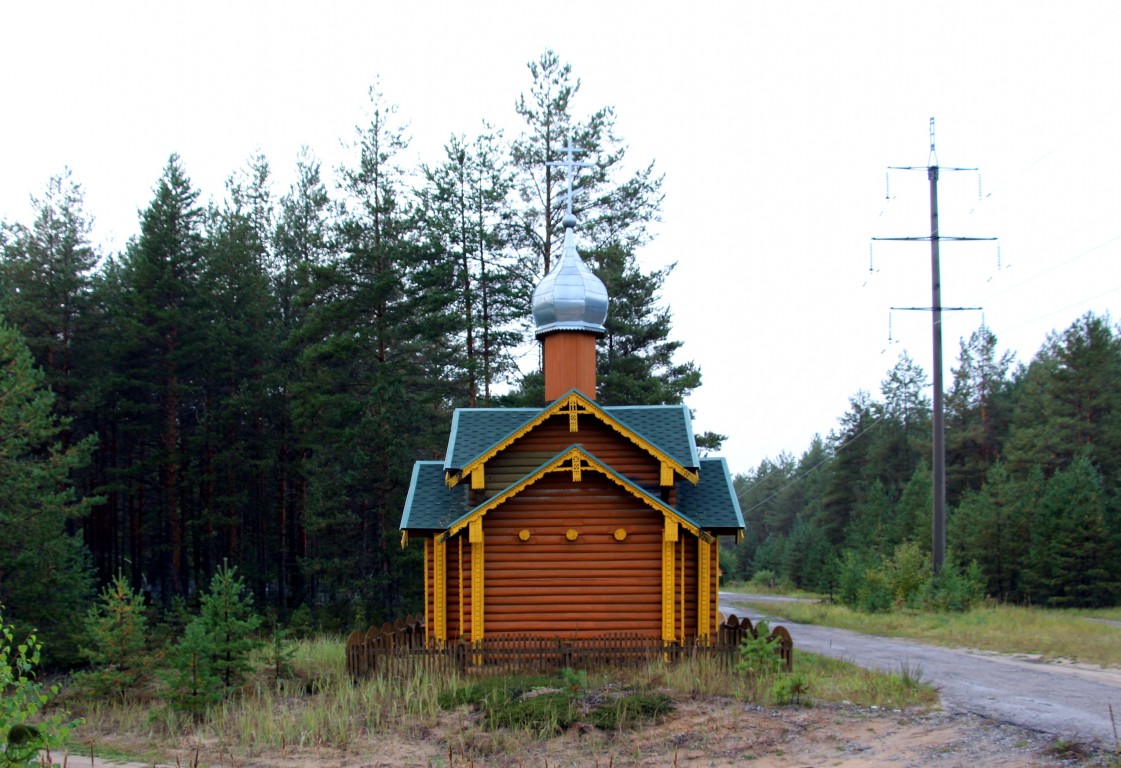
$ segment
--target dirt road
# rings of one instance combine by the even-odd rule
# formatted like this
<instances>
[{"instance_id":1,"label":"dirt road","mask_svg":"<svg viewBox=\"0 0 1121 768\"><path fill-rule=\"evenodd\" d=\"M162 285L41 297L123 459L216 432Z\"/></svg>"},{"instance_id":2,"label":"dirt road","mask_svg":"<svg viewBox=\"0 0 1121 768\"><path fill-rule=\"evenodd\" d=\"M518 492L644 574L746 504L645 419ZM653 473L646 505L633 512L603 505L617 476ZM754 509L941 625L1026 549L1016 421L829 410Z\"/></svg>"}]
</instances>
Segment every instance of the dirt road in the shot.
<instances>
[{"instance_id":1,"label":"dirt road","mask_svg":"<svg viewBox=\"0 0 1121 768\"><path fill-rule=\"evenodd\" d=\"M781 621L781 603L774 600L774 617L790 630L797 648L897 673L906 665L912 672L921 668L922 678L939 689L945 710L975 714L1000 723L1009 723L1067 739L1114 747L1116 737L1109 710L1110 703L1117 720L1116 727L1121 734L1121 670L1069 663L1047 663L1028 657L932 646L913 641L862 634L853 631ZM758 613L742 605L747 596L720 592L721 610L757 619Z\"/></svg>"}]
</instances>

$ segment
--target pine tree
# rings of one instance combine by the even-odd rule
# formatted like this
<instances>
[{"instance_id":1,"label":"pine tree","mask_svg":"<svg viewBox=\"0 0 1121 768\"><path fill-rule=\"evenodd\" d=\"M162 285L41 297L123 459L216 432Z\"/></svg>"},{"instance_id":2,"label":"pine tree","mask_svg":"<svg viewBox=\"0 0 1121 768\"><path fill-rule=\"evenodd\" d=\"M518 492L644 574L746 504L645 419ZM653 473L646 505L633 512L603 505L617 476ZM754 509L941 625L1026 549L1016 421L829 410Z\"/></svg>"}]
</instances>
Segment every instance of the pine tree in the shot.
<instances>
[{"instance_id":1,"label":"pine tree","mask_svg":"<svg viewBox=\"0 0 1121 768\"><path fill-rule=\"evenodd\" d=\"M54 413L55 396L47 386L44 373L33 365L32 356L15 329L0 319L0 419L0 568L0 600L18 633L27 634L37 627L56 662L74 662L77 651L75 617L79 615L91 592L88 557L80 538L70 533L67 526L86 514L93 499L78 499L71 479L73 473L88 463L94 444L90 439L63 447L61 438L67 423Z\"/></svg>"},{"instance_id":2,"label":"pine tree","mask_svg":"<svg viewBox=\"0 0 1121 768\"><path fill-rule=\"evenodd\" d=\"M997 337L988 329L983 327L972 333L968 341L962 341L958 367L953 370L953 384L946 397L946 446L947 502L953 506L967 489L980 490L989 469L999 458L1008 432L1011 404L1013 354L1009 352L997 354Z\"/></svg>"},{"instance_id":3,"label":"pine tree","mask_svg":"<svg viewBox=\"0 0 1121 768\"><path fill-rule=\"evenodd\" d=\"M560 199L566 179L560 170L546 163L562 159L559 149L569 141L586 152L577 159L597 165L579 174L574 181L574 210L581 223L581 234L599 248L615 242L630 252L648 240L648 225L660 217L662 177L655 174L653 162L619 183L616 178L626 159L626 147L614 133L615 114L611 107L598 108L584 120L576 119L571 105L580 88L580 81L552 50L546 50L537 60L527 63L533 81L528 95L520 95L515 108L527 127L513 145L511 156L517 171L516 186L524 206L518 212L517 234L519 245L533 256L547 274L562 244L561 225L564 208Z\"/></svg>"},{"instance_id":4,"label":"pine tree","mask_svg":"<svg viewBox=\"0 0 1121 768\"><path fill-rule=\"evenodd\" d=\"M148 670L147 645L147 623L143 596L133 591L123 576L119 574L99 594L97 602L86 612L85 629L90 644L81 650L94 667L82 680L94 696L99 697L110 695L123 700L143 680Z\"/></svg>"},{"instance_id":5,"label":"pine tree","mask_svg":"<svg viewBox=\"0 0 1121 768\"><path fill-rule=\"evenodd\" d=\"M120 275L123 282L121 302L115 309L122 338L118 342L117 374L123 387L112 394L131 434L118 437L129 441L127 464L117 478L127 481L132 498L127 501L142 518L143 531L132 531L148 537L141 561L162 564L158 580L164 600L187 591L189 565L185 547L187 519L183 505L184 431L196 423L191 395L198 382L203 337L199 330L198 287L203 247L203 210L197 206L198 192L193 189L178 156L172 154L155 189L155 198L141 216L141 235L129 244Z\"/></svg>"},{"instance_id":6,"label":"pine tree","mask_svg":"<svg viewBox=\"0 0 1121 768\"><path fill-rule=\"evenodd\" d=\"M260 616L255 613L252 600L236 568L224 563L215 572L207 592L202 595L200 613L196 621L201 626L209 645L210 670L221 683L227 692L239 687L252 670L251 654L262 645L260 639L255 636L261 622Z\"/></svg>"},{"instance_id":7,"label":"pine tree","mask_svg":"<svg viewBox=\"0 0 1121 768\"><path fill-rule=\"evenodd\" d=\"M527 284L520 264L507 247L508 207L512 186L511 173L501 157L498 134L486 133L469 143L465 138L453 136L445 147L445 161L436 167L424 167L427 184L421 195L425 222L439 243L453 275L454 294L441 309L447 311L453 346L461 351L463 360L454 366L463 372L462 395L454 400L472 407L491 402L493 384L504 381L516 370L511 349L522 340Z\"/></svg>"},{"instance_id":8,"label":"pine tree","mask_svg":"<svg viewBox=\"0 0 1121 768\"><path fill-rule=\"evenodd\" d=\"M14 226L0 262L0 278L5 288L3 309L9 321L20 330L37 364L45 370L48 384L56 394L56 411L69 419L77 414L79 391L87 372L79 369L80 341L89 312L91 280L98 256L90 241L92 219L84 212L84 193L68 169L49 180L45 194L42 198L31 198L36 217L30 227Z\"/></svg>"},{"instance_id":9,"label":"pine tree","mask_svg":"<svg viewBox=\"0 0 1121 768\"><path fill-rule=\"evenodd\" d=\"M635 405L680 403L701 381L700 370L691 362L678 362L674 359L684 342L670 340L672 321L670 310L659 302L659 292L674 265L647 273L641 272L632 253L616 245L582 254L590 267L605 284L611 303L605 324L606 332L597 344L597 399L606 405L619 404Z\"/></svg>"},{"instance_id":10,"label":"pine tree","mask_svg":"<svg viewBox=\"0 0 1121 768\"><path fill-rule=\"evenodd\" d=\"M1035 597L1055 606L1074 607L1099 607L1112 604L1121 594L1121 568L1114 534L1106 525L1106 506L1099 473L1086 457L1079 457L1067 468L1059 471L1048 480L1032 532L1030 557L1032 586Z\"/></svg>"},{"instance_id":11,"label":"pine tree","mask_svg":"<svg viewBox=\"0 0 1121 768\"><path fill-rule=\"evenodd\" d=\"M1079 456L1087 456L1111 488L1121 476L1121 392L1115 384L1121 376L1121 335L1115 332L1108 320L1090 313L1079 319L1061 334L1052 334L1026 370L1015 407L1006 454L1010 470L1021 475L1033 466L1040 466L1048 476L1068 466Z\"/></svg>"}]
</instances>

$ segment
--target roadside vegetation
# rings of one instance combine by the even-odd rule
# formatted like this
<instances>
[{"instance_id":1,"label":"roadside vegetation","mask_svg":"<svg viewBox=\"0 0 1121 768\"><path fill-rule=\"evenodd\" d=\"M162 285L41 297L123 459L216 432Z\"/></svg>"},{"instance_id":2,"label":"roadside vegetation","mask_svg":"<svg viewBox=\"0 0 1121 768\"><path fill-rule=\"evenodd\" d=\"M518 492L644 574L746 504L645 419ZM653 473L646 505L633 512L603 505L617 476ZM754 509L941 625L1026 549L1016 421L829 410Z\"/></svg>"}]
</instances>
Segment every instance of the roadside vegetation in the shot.
<instances>
[{"instance_id":1,"label":"roadside vegetation","mask_svg":"<svg viewBox=\"0 0 1121 768\"><path fill-rule=\"evenodd\" d=\"M1006 653L1032 654L1051 660L1061 659L1107 666L1121 667L1121 627L1090 619L1121 620L1121 610L1044 609L987 602L966 611L929 612L902 608L888 612L870 613L823 601L780 603L744 600L745 604L761 614L777 614L791 621L843 628L867 633L909 638L950 647L963 647ZM755 588L741 585L740 590L751 591Z\"/></svg>"},{"instance_id":2,"label":"roadside vegetation","mask_svg":"<svg viewBox=\"0 0 1121 768\"><path fill-rule=\"evenodd\" d=\"M425 671L353 680L345 672L344 641L336 637L266 642L255 622L225 623L217 634L204 627L215 606L225 605L221 615L243 614L247 602L231 569L221 571L200 614L178 643L160 650L141 643L131 644L131 655L110 660L115 649L100 648L100 665L62 686L45 687L36 681L39 647L33 637L5 657L4 700L9 703L0 732L6 758L22 757L12 765L37 765L37 748L48 745L55 765L67 754L133 760L146 763L184 761L194 765L223 757L239 760L295 755L356 753L383 738L411 741L426 740L460 755L480 751L514 753L528 742L545 740L572 730L609 734L649 727L671 717L681 702L707 698L735 707L804 707L835 704L900 709L931 706L938 697L913 669L886 675L795 650L794 672L785 672L762 624L759 639L745 641L734 667L711 658L606 671L565 669L549 676L485 676ZM104 591L101 605L90 612L89 624L104 627L117 618L123 635L140 620L126 585Z\"/></svg>"},{"instance_id":3,"label":"roadside vegetation","mask_svg":"<svg viewBox=\"0 0 1121 768\"><path fill-rule=\"evenodd\" d=\"M85 722L69 741L70 753L125 757L146 762L163 761L193 745L240 758L328 751L355 752L378 737L397 735L406 739L428 739L441 723L453 718L458 725L439 747L460 754L479 750L515 753L525 743L550 738L574 728L610 733L649 727L670 718L680 702L702 697L725 698L743 706L798 707L847 703L854 706L899 709L933 706L938 696L914 669L888 675L864 670L847 663L795 651L794 674L783 673L774 666L752 666L750 660L737 671L708 659L669 665L657 663L639 668L595 671L565 669L555 675L483 677L428 673L353 681L345 674L342 638L323 638L295 642L288 672L278 680L270 671L268 654L262 649L255 658L256 673L236 693L194 715L160 702L158 688L141 689L122 699L89 698L77 692L64 697L64 704Z\"/></svg>"}]
</instances>

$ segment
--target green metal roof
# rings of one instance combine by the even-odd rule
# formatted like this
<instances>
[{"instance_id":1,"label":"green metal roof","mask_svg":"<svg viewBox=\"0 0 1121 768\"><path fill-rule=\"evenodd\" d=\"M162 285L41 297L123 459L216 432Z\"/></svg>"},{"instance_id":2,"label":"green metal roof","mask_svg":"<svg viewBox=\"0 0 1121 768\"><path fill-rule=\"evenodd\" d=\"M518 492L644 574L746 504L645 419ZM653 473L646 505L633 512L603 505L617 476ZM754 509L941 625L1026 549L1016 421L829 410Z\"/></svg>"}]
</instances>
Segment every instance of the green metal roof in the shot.
<instances>
[{"instance_id":1,"label":"green metal roof","mask_svg":"<svg viewBox=\"0 0 1121 768\"><path fill-rule=\"evenodd\" d=\"M701 459L699 474L700 480L696 485L680 480L676 485L677 510L696 521L701 528L711 531L730 532L743 529L745 525L731 476L725 460L721 457Z\"/></svg>"},{"instance_id":2,"label":"green metal roof","mask_svg":"<svg viewBox=\"0 0 1121 768\"><path fill-rule=\"evenodd\" d=\"M730 534L745 527L727 464L723 458L705 458L700 461L700 482L696 485L683 481L677 483L677 506L671 508L680 516L705 531ZM443 463L436 461L421 461L415 465L400 527L404 530L446 530L488 502L472 507L468 506L468 492L464 483L449 489L444 482ZM538 473L573 447L578 447L606 473L619 481L637 495L646 496L666 506L660 498L616 472L577 444L565 449L532 472L512 483L511 487Z\"/></svg>"},{"instance_id":3,"label":"green metal roof","mask_svg":"<svg viewBox=\"0 0 1121 768\"><path fill-rule=\"evenodd\" d=\"M457 408L453 415L447 453L443 466L445 470L459 469L465 466L503 438L515 431L540 413L543 409L529 408Z\"/></svg>"},{"instance_id":4,"label":"green metal roof","mask_svg":"<svg viewBox=\"0 0 1121 768\"><path fill-rule=\"evenodd\" d=\"M414 467L400 525L401 530L442 530L469 511L468 490L465 483L449 489L445 484L443 463L438 461L417 461Z\"/></svg>"},{"instance_id":5,"label":"green metal roof","mask_svg":"<svg viewBox=\"0 0 1121 768\"><path fill-rule=\"evenodd\" d=\"M684 467L696 469L699 465L689 410L682 404L675 405L621 406L610 406L603 408L604 412L612 416L673 458Z\"/></svg>"},{"instance_id":6,"label":"green metal roof","mask_svg":"<svg viewBox=\"0 0 1121 768\"><path fill-rule=\"evenodd\" d=\"M590 400L590 405L635 432L683 466L692 469L699 466L689 412L684 405L618 406L600 407ZM474 409L460 408L454 412L446 459L443 466L445 470L457 470L468 465L475 459L541 413L545 408Z\"/></svg>"}]
</instances>

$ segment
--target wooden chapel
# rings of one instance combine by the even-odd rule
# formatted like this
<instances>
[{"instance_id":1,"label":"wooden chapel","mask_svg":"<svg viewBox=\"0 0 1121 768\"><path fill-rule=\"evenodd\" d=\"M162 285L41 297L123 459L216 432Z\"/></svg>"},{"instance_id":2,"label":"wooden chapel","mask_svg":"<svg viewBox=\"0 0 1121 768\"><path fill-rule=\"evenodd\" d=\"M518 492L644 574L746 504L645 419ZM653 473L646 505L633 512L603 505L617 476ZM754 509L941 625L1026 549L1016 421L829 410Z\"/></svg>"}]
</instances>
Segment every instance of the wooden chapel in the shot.
<instances>
[{"instance_id":1,"label":"wooden chapel","mask_svg":"<svg viewBox=\"0 0 1121 768\"><path fill-rule=\"evenodd\" d=\"M744 523L727 465L722 458L699 458L688 409L684 405L600 406L596 401L596 339L603 333L609 301L604 285L584 264L575 247L576 217L566 215L563 256L533 292L533 316L543 348L546 403L540 408L463 408L455 411L444 461L417 461L400 523L403 545L424 547L425 632L428 643L477 642L499 634L574 639L621 632L677 643L712 639L718 624L719 536L742 536Z\"/></svg>"}]
</instances>

